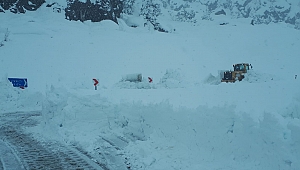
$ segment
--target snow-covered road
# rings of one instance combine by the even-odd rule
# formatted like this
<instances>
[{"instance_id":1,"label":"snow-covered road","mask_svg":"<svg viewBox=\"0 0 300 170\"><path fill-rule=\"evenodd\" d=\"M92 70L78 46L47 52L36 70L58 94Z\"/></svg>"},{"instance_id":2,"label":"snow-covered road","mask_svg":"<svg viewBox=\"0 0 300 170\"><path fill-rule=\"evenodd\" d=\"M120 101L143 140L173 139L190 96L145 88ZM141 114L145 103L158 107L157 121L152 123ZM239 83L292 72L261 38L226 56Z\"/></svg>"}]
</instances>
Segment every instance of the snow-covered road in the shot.
<instances>
[{"instance_id":1,"label":"snow-covered road","mask_svg":"<svg viewBox=\"0 0 300 170\"><path fill-rule=\"evenodd\" d=\"M107 169L103 164L99 163L98 164L92 161L89 156L84 153L78 148L75 145L71 146L67 146L63 144L53 141L49 141L45 142L36 140L29 134L24 133L23 128L34 126L39 123L31 117L41 116L41 114L37 112L23 112L21 113L12 113L1 115L0 138L0 156L1 160L0 169L8 170L35 169L98 169Z\"/></svg>"},{"instance_id":2,"label":"snow-covered road","mask_svg":"<svg viewBox=\"0 0 300 170\"><path fill-rule=\"evenodd\" d=\"M20 170L24 169L23 165L22 165L14 154L10 147L8 147L6 143L4 143L1 139L0 142L0 170L13 169Z\"/></svg>"}]
</instances>

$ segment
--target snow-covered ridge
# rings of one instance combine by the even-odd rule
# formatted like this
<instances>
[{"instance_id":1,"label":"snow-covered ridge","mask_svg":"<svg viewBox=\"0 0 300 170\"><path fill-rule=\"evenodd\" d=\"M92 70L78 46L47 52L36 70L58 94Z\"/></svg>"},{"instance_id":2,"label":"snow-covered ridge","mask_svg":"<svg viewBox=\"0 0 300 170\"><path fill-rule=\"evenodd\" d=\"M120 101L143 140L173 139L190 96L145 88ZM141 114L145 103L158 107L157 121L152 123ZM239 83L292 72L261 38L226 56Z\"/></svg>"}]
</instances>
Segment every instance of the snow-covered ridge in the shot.
<instances>
[{"instance_id":1,"label":"snow-covered ridge","mask_svg":"<svg viewBox=\"0 0 300 170\"><path fill-rule=\"evenodd\" d=\"M97 22L104 19L110 19L117 22L116 17L124 18L130 26L136 27L138 26L153 25L154 29L165 32L172 31L165 26L165 19L183 22L201 23L201 20L208 20L215 21L222 25L225 25L229 23L231 19L242 18L249 19L249 24L264 24L284 22L293 25L293 28L300 29L300 2L296 0L265 0L261 1L255 0L194 0L186 1L182 0L178 1L172 0L127 0L121 1L113 0L106 2L110 4L120 3L119 4L111 7L113 9L106 9L113 12L104 13L98 16L99 11L95 10L89 12L88 6L84 6L81 8L77 8L81 5L85 5L86 1L79 2L81 1L49 0L43 4L44 1L35 1L35 4L29 0L27 5L20 5L18 1L14 3L8 3L4 2L0 4L0 12L4 12L11 11L15 13L22 13L37 10L42 4L42 8L51 8L53 12L65 13L66 19L83 21L88 20L96 21ZM142 23L138 23L128 19L127 15L139 17L143 19ZM78 2L76 9L70 9L74 7L70 7L74 2ZM95 3L102 4L97 1L88 1L93 4ZM110 17L106 17L102 15L113 15ZM104 10L108 7L99 7ZM87 15L94 12L89 18Z\"/></svg>"}]
</instances>

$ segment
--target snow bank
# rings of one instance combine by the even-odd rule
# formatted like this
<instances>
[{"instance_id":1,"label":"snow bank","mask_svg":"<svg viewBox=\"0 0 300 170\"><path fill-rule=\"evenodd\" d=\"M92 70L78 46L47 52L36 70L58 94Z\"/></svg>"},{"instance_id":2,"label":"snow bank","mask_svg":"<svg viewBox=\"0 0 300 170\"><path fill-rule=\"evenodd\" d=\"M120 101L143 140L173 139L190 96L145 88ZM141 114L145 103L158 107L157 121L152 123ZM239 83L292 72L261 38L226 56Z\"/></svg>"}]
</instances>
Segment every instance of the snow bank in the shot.
<instances>
[{"instance_id":1,"label":"snow bank","mask_svg":"<svg viewBox=\"0 0 300 170\"><path fill-rule=\"evenodd\" d=\"M285 111L282 111L282 113L283 117L288 118L295 119L299 119L300 121L300 93L298 93L293 99L292 103L283 110Z\"/></svg>"},{"instance_id":2,"label":"snow bank","mask_svg":"<svg viewBox=\"0 0 300 170\"><path fill-rule=\"evenodd\" d=\"M150 83L146 80L141 81L143 82L136 82L122 81L115 84L114 88L129 89L150 89L155 88L155 85L151 83Z\"/></svg>"},{"instance_id":3,"label":"snow bank","mask_svg":"<svg viewBox=\"0 0 300 170\"><path fill-rule=\"evenodd\" d=\"M300 149L298 132L300 128L297 124L300 119L289 120L280 116L265 112L263 118L258 122L249 117L249 112L236 112L236 105L227 105L215 107L209 107L202 105L195 109L183 108L176 109L167 101L162 101L155 103L130 102L114 103L100 94L86 94L82 93L72 94L61 88L52 87L48 90L43 110L44 123L30 130L41 133L45 137L68 143L74 143L86 149L95 160L105 164L111 169L171 169L175 167L179 169L241 169L278 169L296 169L300 167L298 157Z\"/></svg>"},{"instance_id":4,"label":"snow bank","mask_svg":"<svg viewBox=\"0 0 300 170\"><path fill-rule=\"evenodd\" d=\"M41 93L35 92L31 92L30 90L26 89L17 88L13 87L11 83L8 81L7 76L4 76L0 81L0 114L2 113L17 112L28 111L32 111L41 110L42 105L42 101L41 103L43 97Z\"/></svg>"},{"instance_id":5,"label":"snow bank","mask_svg":"<svg viewBox=\"0 0 300 170\"><path fill-rule=\"evenodd\" d=\"M113 88L132 89L148 89L165 88L169 89L178 88L182 88L187 87L189 83L188 82L185 78L183 73L182 73L181 69L167 69L165 73L158 83L154 84L149 82L148 78L143 77L143 79L141 74L131 74L123 76L121 81L115 84Z\"/></svg>"},{"instance_id":6,"label":"snow bank","mask_svg":"<svg viewBox=\"0 0 300 170\"><path fill-rule=\"evenodd\" d=\"M250 70L245 74L245 78L241 81L245 81L251 83L260 83L264 82L277 81L281 80L278 76L271 74L263 73L258 71Z\"/></svg>"},{"instance_id":7,"label":"snow bank","mask_svg":"<svg viewBox=\"0 0 300 170\"><path fill-rule=\"evenodd\" d=\"M126 26L133 27L144 27L145 20L141 16L137 16L122 14L121 16L123 21L128 25Z\"/></svg>"},{"instance_id":8,"label":"snow bank","mask_svg":"<svg viewBox=\"0 0 300 170\"><path fill-rule=\"evenodd\" d=\"M282 169L286 169L299 167L297 160L297 154L293 154L290 147L299 139L288 137L288 133L296 133L295 129L280 126L277 119L270 114L266 113L262 122L256 123L246 115L238 115L234 111L234 106L208 108L201 106L195 110L183 109L179 111L173 111L171 107L164 103L157 105L149 106L135 113L131 113L131 117L143 117L144 123L153 128L153 132L147 141L137 141L125 148L126 155L131 155L130 160L134 170L143 167L146 169L169 169L173 167L180 169L238 169L243 166L246 169L276 169L279 165Z\"/></svg>"},{"instance_id":9,"label":"snow bank","mask_svg":"<svg viewBox=\"0 0 300 170\"><path fill-rule=\"evenodd\" d=\"M220 70L219 69L218 74L217 76L212 75L211 73L207 76L206 77L203 81L203 83L207 84L216 85L220 84L225 71L224 70Z\"/></svg>"},{"instance_id":10,"label":"snow bank","mask_svg":"<svg viewBox=\"0 0 300 170\"><path fill-rule=\"evenodd\" d=\"M165 73L158 84L158 86L168 88L181 88L186 87L186 86L188 82L186 80L185 82L184 76L181 70L182 69L167 69Z\"/></svg>"}]
</instances>

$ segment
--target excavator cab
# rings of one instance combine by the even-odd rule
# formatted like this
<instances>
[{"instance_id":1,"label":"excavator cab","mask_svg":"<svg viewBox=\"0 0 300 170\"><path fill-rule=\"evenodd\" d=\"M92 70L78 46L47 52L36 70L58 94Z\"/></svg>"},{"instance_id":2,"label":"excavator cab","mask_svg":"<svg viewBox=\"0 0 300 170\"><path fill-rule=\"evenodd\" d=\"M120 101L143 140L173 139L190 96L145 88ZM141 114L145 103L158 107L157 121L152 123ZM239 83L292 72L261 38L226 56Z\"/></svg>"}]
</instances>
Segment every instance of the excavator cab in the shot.
<instances>
[{"instance_id":1,"label":"excavator cab","mask_svg":"<svg viewBox=\"0 0 300 170\"><path fill-rule=\"evenodd\" d=\"M248 71L251 67L252 69L252 65L247 63L240 63L242 64L237 64L233 65L234 71L240 71L244 73L247 73L247 69Z\"/></svg>"}]
</instances>

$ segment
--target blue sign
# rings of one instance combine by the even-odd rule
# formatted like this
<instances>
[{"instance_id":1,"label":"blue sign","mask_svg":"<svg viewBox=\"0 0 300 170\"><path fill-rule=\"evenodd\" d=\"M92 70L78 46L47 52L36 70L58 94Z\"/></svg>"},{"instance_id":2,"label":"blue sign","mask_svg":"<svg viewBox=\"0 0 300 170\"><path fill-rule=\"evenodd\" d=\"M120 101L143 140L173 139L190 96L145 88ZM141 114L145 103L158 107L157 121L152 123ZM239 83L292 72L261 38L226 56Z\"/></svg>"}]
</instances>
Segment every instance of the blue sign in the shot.
<instances>
[{"instance_id":1,"label":"blue sign","mask_svg":"<svg viewBox=\"0 0 300 170\"><path fill-rule=\"evenodd\" d=\"M13 85L13 87L28 87L27 78L8 78L8 79Z\"/></svg>"}]
</instances>

